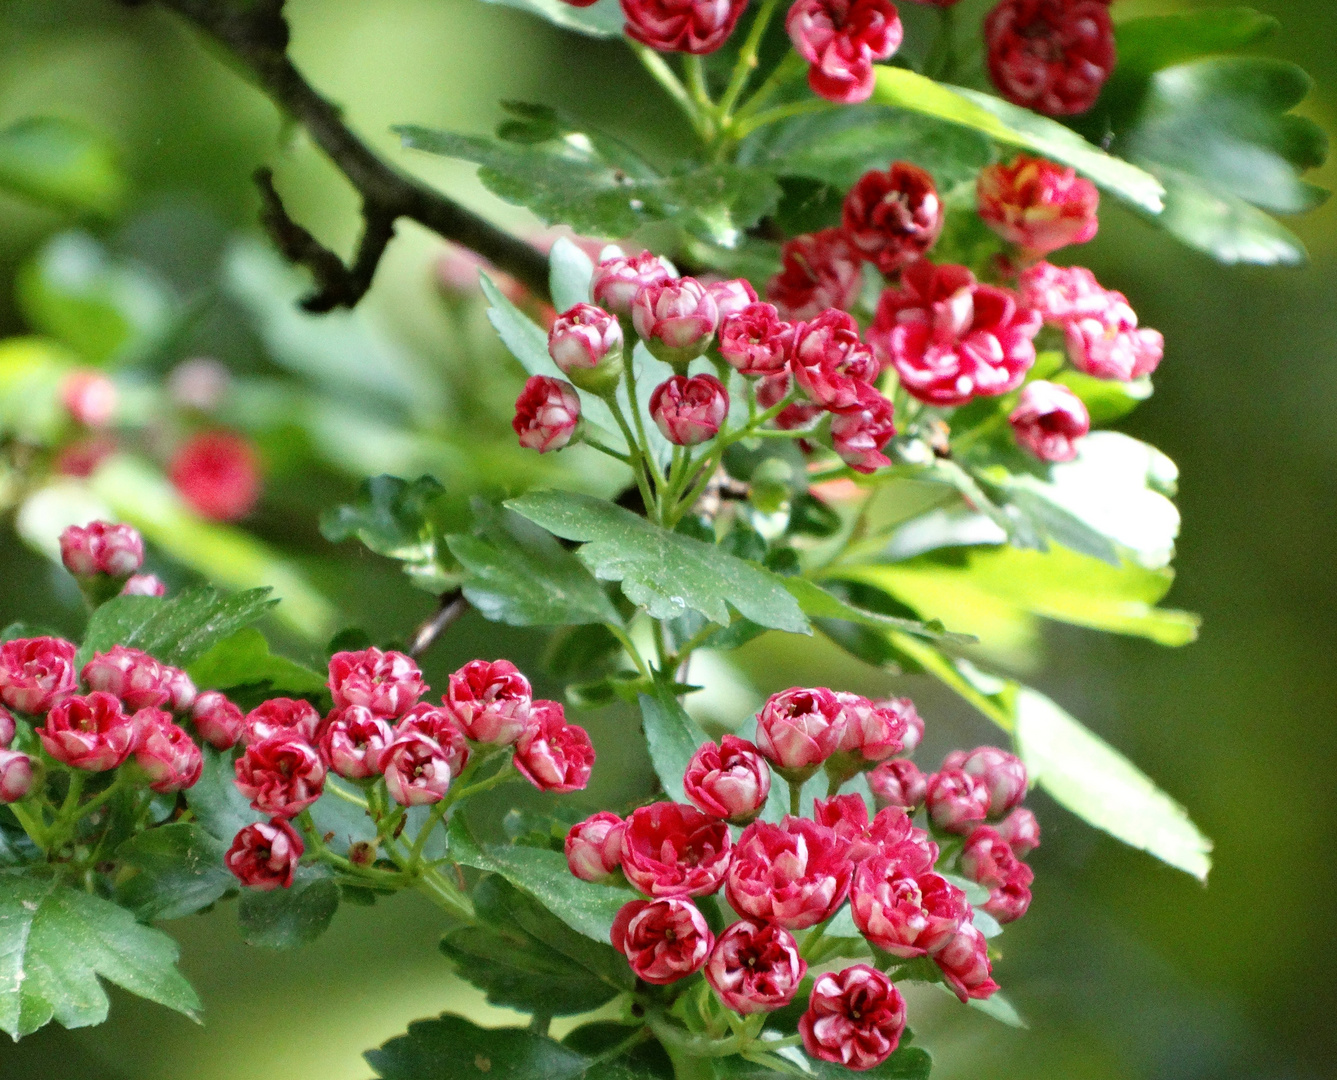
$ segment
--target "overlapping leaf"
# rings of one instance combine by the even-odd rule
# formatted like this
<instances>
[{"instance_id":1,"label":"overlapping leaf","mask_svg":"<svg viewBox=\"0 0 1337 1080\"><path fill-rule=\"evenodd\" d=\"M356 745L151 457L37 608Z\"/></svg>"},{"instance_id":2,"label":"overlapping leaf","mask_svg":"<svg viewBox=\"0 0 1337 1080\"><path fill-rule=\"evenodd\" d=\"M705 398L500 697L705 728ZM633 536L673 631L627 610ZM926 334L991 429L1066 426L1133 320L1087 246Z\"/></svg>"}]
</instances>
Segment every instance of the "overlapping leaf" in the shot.
<instances>
[{"instance_id":1,"label":"overlapping leaf","mask_svg":"<svg viewBox=\"0 0 1337 1080\"><path fill-rule=\"evenodd\" d=\"M67 120L47 117L35 117L16 122L0 131L0 187L29 199L64 210L89 211L102 215L111 215L122 205L127 190L127 181L115 151L106 138L90 129Z\"/></svg>"}]
</instances>

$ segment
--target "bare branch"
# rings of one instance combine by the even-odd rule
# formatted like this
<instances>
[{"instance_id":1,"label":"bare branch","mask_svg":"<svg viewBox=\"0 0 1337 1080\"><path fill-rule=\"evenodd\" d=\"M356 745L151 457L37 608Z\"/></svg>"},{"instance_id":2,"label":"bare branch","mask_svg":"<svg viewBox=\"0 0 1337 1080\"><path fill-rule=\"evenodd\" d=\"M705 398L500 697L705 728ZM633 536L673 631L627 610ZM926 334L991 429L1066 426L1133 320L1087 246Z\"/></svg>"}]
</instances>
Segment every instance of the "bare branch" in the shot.
<instances>
[{"instance_id":1,"label":"bare branch","mask_svg":"<svg viewBox=\"0 0 1337 1080\"><path fill-rule=\"evenodd\" d=\"M470 604L459 588L443 595L437 612L416 630L407 650L409 655L416 658L422 655L444 631L468 611Z\"/></svg>"}]
</instances>

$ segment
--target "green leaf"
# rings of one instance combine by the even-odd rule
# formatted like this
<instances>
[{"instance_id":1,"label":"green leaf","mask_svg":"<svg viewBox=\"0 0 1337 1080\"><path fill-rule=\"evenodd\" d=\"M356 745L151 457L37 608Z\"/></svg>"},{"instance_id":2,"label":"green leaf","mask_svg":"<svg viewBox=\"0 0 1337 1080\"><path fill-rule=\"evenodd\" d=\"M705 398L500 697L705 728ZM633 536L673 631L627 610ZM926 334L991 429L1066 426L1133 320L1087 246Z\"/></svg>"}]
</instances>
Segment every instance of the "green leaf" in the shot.
<instances>
[{"instance_id":1,"label":"green leaf","mask_svg":"<svg viewBox=\"0 0 1337 1080\"><path fill-rule=\"evenodd\" d=\"M67 1028L90 1026L105 1021L109 1005L98 976L140 996L197 1019L201 1005L194 991L176 969L177 945L169 936L138 923L128 911L93 894L46 879L12 873L0 874L0 1028L16 1040L37 1030L53 1019Z\"/></svg>"},{"instance_id":2,"label":"green leaf","mask_svg":"<svg viewBox=\"0 0 1337 1080\"><path fill-rule=\"evenodd\" d=\"M560 312L565 311L579 303L589 302L594 263L584 251L564 236L555 241L549 254L550 274L550 290L555 308ZM558 1L569 7L563 0Z\"/></svg>"},{"instance_id":3,"label":"green leaf","mask_svg":"<svg viewBox=\"0 0 1337 1080\"><path fill-rule=\"evenodd\" d=\"M221 641L190 663L188 672L198 689L226 689L248 685L263 685L271 695L283 694L290 695L317 694L325 690L326 676L289 659L270 653L267 641L259 630L249 626Z\"/></svg>"},{"instance_id":4,"label":"green leaf","mask_svg":"<svg viewBox=\"0 0 1337 1080\"><path fill-rule=\"evenodd\" d=\"M698 723L689 716L669 688L657 683L653 695L641 694L639 698L643 729L652 763L668 798L679 803L687 802L683 786L683 779L687 766L698 748L710 740Z\"/></svg>"},{"instance_id":5,"label":"green leaf","mask_svg":"<svg viewBox=\"0 0 1337 1080\"><path fill-rule=\"evenodd\" d=\"M250 945L279 949L293 948L312 942L327 930L340 902L339 886L329 877L327 868L321 867L300 867L291 888L266 891L243 890L238 909L238 916L244 940Z\"/></svg>"},{"instance_id":6,"label":"green leaf","mask_svg":"<svg viewBox=\"0 0 1337 1080\"><path fill-rule=\"evenodd\" d=\"M1123 756L1089 731L1049 698L1028 687L1018 689L1015 708L1017 745L1030 773L1062 806L1117 838L1205 881L1210 867L1211 842L1199 831L1182 808Z\"/></svg>"},{"instance_id":7,"label":"green leaf","mask_svg":"<svg viewBox=\"0 0 1337 1080\"><path fill-rule=\"evenodd\" d=\"M262 818L235 787L235 751L219 751L209 747L203 747L204 761L201 778L184 793L187 804L200 826L216 839L229 846L238 831Z\"/></svg>"},{"instance_id":8,"label":"green leaf","mask_svg":"<svg viewBox=\"0 0 1337 1080\"><path fill-rule=\"evenodd\" d=\"M538 491L507 502L508 507L560 537L584 543L578 555L599 579L620 581L625 595L657 619L677 618L691 609L726 627L730 621L729 606L758 625L798 633L810 633L806 618L778 575L724 553L719 548L661 528L632 513L603 500L572 492Z\"/></svg>"},{"instance_id":9,"label":"green leaf","mask_svg":"<svg viewBox=\"0 0 1337 1080\"><path fill-rule=\"evenodd\" d=\"M1136 166L1103 152L1058 122L1045 118L986 94L941 84L906 69L877 65L873 102L916 112L979 131L999 143L1036 153L1076 169L1104 190L1149 213L1159 213L1163 204L1163 187L1155 177Z\"/></svg>"},{"instance_id":10,"label":"green leaf","mask_svg":"<svg viewBox=\"0 0 1337 1080\"><path fill-rule=\"evenodd\" d=\"M932 1057L920 1047L902 1046L881 1064L870 1069L861 1071L856 1075L874 1080L928 1080L932 1066ZM773 1080L781 1067L774 1058L770 1061L750 1061L736 1055L716 1060L715 1074L718 1080ZM803 1056L804 1067L799 1067L784 1058L777 1059L788 1066L786 1072L799 1076L807 1076L820 1080L848 1080L852 1071L843 1066ZM763 1042L757 1049L765 1048Z\"/></svg>"},{"instance_id":11,"label":"green leaf","mask_svg":"<svg viewBox=\"0 0 1337 1080\"><path fill-rule=\"evenodd\" d=\"M443 487L433 477L423 476L411 482L394 476L382 475L363 481L356 502L339 506L321 515L320 530L325 539L336 543L355 536L370 550L403 563L405 571L418 586L436 594L444 593L459 584L459 569L443 542L443 534L459 523L460 516Z\"/></svg>"},{"instance_id":12,"label":"green leaf","mask_svg":"<svg viewBox=\"0 0 1337 1080\"><path fill-rule=\"evenodd\" d=\"M537 16L561 28L594 38L612 38L621 36L624 21L618 0L603 0L586 7L576 7L562 0L485 0L488 2L514 8Z\"/></svg>"},{"instance_id":13,"label":"green leaf","mask_svg":"<svg viewBox=\"0 0 1337 1080\"><path fill-rule=\"evenodd\" d=\"M1086 406L1093 426L1108 424L1129 414L1143 401L1147 400L1152 394L1152 386L1148 377L1130 382L1097 378L1073 369L1067 369L1052 377L1051 381L1066 386L1078 396Z\"/></svg>"},{"instance_id":14,"label":"green leaf","mask_svg":"<svg viewBox=\"0 0 1337 1080\"><path fill-rule=\"evenodd\" d=\"M452 859L465 865L499 874L513 885L529 894L571 928L601 943L608 943L613 920L620 908L632 897L629 893L612 887L585 882L571 875L564 853L528 847L478 844L459 815L454 815L449 826L449 854Z\"/></svg>"},{"instance_id":15,"label":"green leaf","mask_svg":"<svg viewBox=\"0 0 1337 1080\"><path fill-rule=\"evenodd\" d=\"M223 857L229 845L193 823L176 822L135 834L116 848L116 860L136 870L133 876L118 883L116 893L118 902L132 911L143 922L181 918L211 905L237 884L236 878L225 867Z\"/></svg>"},{"instance_id":16,"label":"green leaf","mask_svg":"<svg viewBox=\"0 0 1337 1080\"><path fill-rule=\"evenodd\" d=\"M973 644L976 640L972 635L952 633L945 630L941 623L935 620L927 623L916 620L891 616L867 610L842 600L808 579L797 577L788 577L783 580L786 587L799 603L804 613L813 619L839 619L882 630L898 630L918 637L959 645Z\"/></svg>"},{"instance_id":17,"label":"green leaf","mask_svg":"<svg viewBox=\"0 0 1337 1080\"><path fill-rule=\"evenodd\" d=\"M515 513L499 509L479 500L474 505L475 535L457 535L446 538L451 552L467 572L463 588L466 597L488 619L513 625L576 625L603 623L620 626L623 620L603 589L576 556L562 547L550 534Z\"/></svg>"},{"instance_id":18,"label":"green leaf","mask_svg":"<svg viewBox=\"0 0 1337 1080\"><path fill-rule=\"evenodd\" d=\"M1118 63L1096 107L1096 111L1110 109L1113 101L1128 96L1129 90L1145 84L1146 78L1154 72L1205 55L1238 51L1259 43L1271 36L1281 25L1277 19L1246 7L1208 9L1129 19L1119 23L1116 28Z\"/></svg>"},{"instance_id":19,"label":"green leaf","mask_svg":"<svg viewBox=\"0 0 1337 1080\"><path fill-rule=\"evenodd\" d=\"M100 606L91 616L77 662L84 664L96 652L103 652L116 644L137 648L168 664L184 668L240 629L259 619L277 602L268 598L270 589L257 589L227 597L209 586L195 586L168 598L129 596L116 597Z\"/></svg>"},{"instance_id":20,"label":"green leaf","mask_svg":"<svg viewBox=\"0 0 1337 1080\"><path fill-rule=\"evenodd\" d=\"M48 117L35 117L18 121L0 131L0 188L43 204L65 210L89 211L102 216L111 216L122 206L126 194L127 182L115 149L106 138L90 129L67 120Z\"/></svg>"},{"instance_id":21,"label":"green leaf","mask_svg":"<svg viewBox=\"0 0 1337 1080\"><path fill-rule=\"evenodd\" d=\"M438 1018L410 1023L407 1033L364 1055L381 1080L569 1080L583 1080L592 1060L543 1035L518 1028L482 1029L462 1017L446 1014Z\"/></svg>"}]
</instances>

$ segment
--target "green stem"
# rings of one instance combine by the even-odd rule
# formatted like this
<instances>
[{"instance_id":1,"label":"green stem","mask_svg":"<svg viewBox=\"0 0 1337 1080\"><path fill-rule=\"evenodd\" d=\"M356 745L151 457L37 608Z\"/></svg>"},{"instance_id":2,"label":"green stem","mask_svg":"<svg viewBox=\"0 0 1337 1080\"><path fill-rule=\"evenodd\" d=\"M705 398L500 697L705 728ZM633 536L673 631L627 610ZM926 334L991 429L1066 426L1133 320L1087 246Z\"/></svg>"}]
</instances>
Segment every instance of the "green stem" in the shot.
<instances>
[{"instance_id":1,"label":"green stem","mask_svg":"<svg viewBox=\"0 0 1337 1080\"><path fill-rule=\"evenodd\" d=\"M801 73L806 66L806 61L796 52L789 52L763 84L736 114L735 121L751 116L759 110L788 82Z\"/></svg>"},{"instance_id":2,"label":"green stem","mask_svg":"<svg viewBox=\"0 0 1337 1080\"><path fill-rule=\"evenodd\" d=\"M710 96L705 77L703 61L699 55L688 54L683 56L683 65L687 80L687 87L692 98L704 119L712 117L715 111L715 106Z\"/></svg>"},{"instance_id":3,"label":"green stem","mask_svg":"<svg viewBox=\"0 0 1337 1080\"><path fill-rule=\"evenodd\" d=\"M729 83L719 104L718 110L721 126L727 129L735 106L750 77L758 65L758 52L760 43L778 5L779 0L764 0L742 46Z\"/></svg>"},{"instance_id":4,"label":"green stem","mask_svg":"<svg viewBox=\"0 0 1337 1080\"><path fill-rule=\"evenodd\" d=\"M583 442L595 449L625 464L630 466L632 462L631 456L618 451L604 444L598 440L586 434L583 438Z\"/></svg>"},{"instance_id":5,"label":"green stem","mask_svg":"<svg viewBox=\"0 0 1337 1080\"><path fill-rule=\"evenodd\" d=\"M805 959L813 955L815 949L825 933L826 923L822 922L811 929L800 944L800 955Z\"/></svg>"},{"instance_id":6,"label":"green stem","mask_svg":"<svg viewBox=\"0 0 1337 1080\"><path fill-rule=\"evenodd\" d=\"M662 492L665 486L664 476L647 438L644 423L639 405L633 363L629 361L624 367L629 404L642 455L649 464L657 492ZM647 513L651 508L647 507Z\"/></svg>"},{"instance_id":7,"label":"green stem","mask_svg":"<svg viewBox=\"0 0 1337 1080\"><path fill-rule=\"evenodd\" d=\"M700 112L694 100L663 58L658 52L638 42L629 42L631 49L650 74L678 105L687 116L698 135L704 142L708 139L706 119Z\"/></svg>"},{"instance_id":8,"label":"green stem","mask_svg":"<svg viewBox=\"0 0 1337 1080\"><path fill-rule=\"evenodd\" d=\"M790 814L796 817L801 816L801 793L802 785L793 781L787 781L789 793L789 804Z\"/></svg>"},{"instance_id":9,"label":"green stem","mask_svg":"<svg viewBox=\"0 0 1337 1080\"><path fill-rule=\"evenodd\" d=\"M607 400L611 411L623 434L632 455L632 469L648 515L653 513L656 503L650 489L640 445L637 441L616 398L610 396Z\"/></svg>"},{"instance_id":10,"label":"green stem","mask_svg":"<svg viewBox=\"0 0 1337 1080\"><path fill-rule=\"evenodd\" d=\"M773 123L796 116L833 109L833 105L824 99L818 98L809 98L773 108L740 120L732 134L733 138L741 140L756 130Z\"/></svg>"},{"instance_id":11,"label":"green stem","mask_svg":"<svg viewBox=\"0 0 1337 1080\"><path fill-rule=\"evenodd\" d=\"M339 784L332 782L327 782L323 790L351 804L359 807L365 811L369 809L369 803L364 799L346 790Z\"/></svg>"},{"instance_id":12,"label":"green stem","mask_svg":"<svg viewBox=\"0 0 1337 1080\"><path fill-rule=\"evenodd\" d=\"M49 842L49 832L41 818L40 812L36 814L30 813L28 809L18 803L10 804L9 809L18 821L34 844L44 851L48 850Z\"/></svg>"},{"instance_id":13,"label":"green stem","mask_svg":"<svg viewBox=\"0 0 1337 1080\"><path fill-rule=\"evenodd\" d=\"M924 74L939 81L949 80L954 72L956 62L955 47L955 13L951 7L938 7L939 28L924 63Z\"/></svg>"},{"instance_id":14,"label":"green stem","mask_svg":"<svg viewBox=\"0 0 1337 1080\"><path fill-rule=\"evenodd\" d=\"M616 637L635 664L641 675L647 679L652 679L652 674L647 664L627 632L621 627L611 624L605 624L612 634Z\"/></svg>"},{"instance_id":15,"label":"green stem","mask_svg":"<svg viewBox=\"0 0 1337 1080\"><path fill-rule=\"evenodd\" d=\"M499 772L486 779L467 786L455 793L452 802L460 801L509 781L520 779L520 775L504 765Z\"/></svg>"}]
</instances>

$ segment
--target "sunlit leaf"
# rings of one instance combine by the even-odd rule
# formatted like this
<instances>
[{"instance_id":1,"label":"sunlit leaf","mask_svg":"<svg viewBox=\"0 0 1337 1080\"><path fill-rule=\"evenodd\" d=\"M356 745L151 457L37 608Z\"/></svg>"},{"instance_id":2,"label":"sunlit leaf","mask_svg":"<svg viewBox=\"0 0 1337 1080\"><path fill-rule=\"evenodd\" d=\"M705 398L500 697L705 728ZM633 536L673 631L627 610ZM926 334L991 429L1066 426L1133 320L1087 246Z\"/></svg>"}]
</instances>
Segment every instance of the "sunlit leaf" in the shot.
<instances>
[{"instance_id":1,"label":"sunlit leaf","mask_svg":"<svg viewBox=\"0 0 1337 1080\"><path fill-rule=\"evenodd\" d=\"M0 188L42 204L63 210L87 211L110 217L120 208L126 195L127 181L116 151L107 138L85 126L61 118L34 117L15 122L0 131Z\"/></svg>"}]
</instances>

